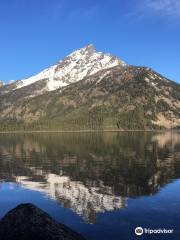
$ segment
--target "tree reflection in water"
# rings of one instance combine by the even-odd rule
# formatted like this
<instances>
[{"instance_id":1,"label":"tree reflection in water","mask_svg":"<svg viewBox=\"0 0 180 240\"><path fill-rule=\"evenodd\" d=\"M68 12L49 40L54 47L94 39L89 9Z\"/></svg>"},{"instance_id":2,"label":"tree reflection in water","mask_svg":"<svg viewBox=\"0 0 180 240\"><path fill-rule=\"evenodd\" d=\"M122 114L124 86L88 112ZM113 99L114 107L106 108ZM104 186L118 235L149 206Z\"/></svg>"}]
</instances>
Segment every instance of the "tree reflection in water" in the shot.
<instances>
[{"instance_id":1,"label":"tree reflection in water","mask_svg":"<svg viewBox=\"0 0 180 240\"><path fill-rule=\"evenodd\" d=\"M0 134L0 175L1 181L16 182L26 188L42 192L55 200L65 207L71 208L72 210L83 217L87 222L94 223L96 220L96 213L116 210L126 206L127 198L155 194L159 189L172 180L180 177L180 133L176 132L161 132L157 133L145 132L120 132L116 133L56 133L20 134Z\"/></svg>"}]
</instances>

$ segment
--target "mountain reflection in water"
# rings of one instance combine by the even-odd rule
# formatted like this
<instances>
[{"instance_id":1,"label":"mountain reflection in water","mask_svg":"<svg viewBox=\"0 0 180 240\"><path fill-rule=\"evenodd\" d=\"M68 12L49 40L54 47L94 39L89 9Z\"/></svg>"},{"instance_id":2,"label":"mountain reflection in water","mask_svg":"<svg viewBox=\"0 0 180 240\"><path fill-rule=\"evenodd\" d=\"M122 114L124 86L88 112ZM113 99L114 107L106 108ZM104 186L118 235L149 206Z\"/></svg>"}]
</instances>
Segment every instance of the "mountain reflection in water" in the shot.
<instances>
[{"instance_id":1,"label":"mountain reflection in water","mask_svg":"<svg viewBox=\"0 0 180 240\"><path fill-rule=\"evenodd\" d=\"M60 134L50 133L28 134L0 134L0 182L15 182L28 189L39 191L80 215L88 222L93 223L96 221L96 214L101 212L117 210L126 206L127 198L154 194L163 186L174 179L180 178L180 133L176 132L152 133L132 132L126 133L68 133Z\"/></svg>"}]
</instances>

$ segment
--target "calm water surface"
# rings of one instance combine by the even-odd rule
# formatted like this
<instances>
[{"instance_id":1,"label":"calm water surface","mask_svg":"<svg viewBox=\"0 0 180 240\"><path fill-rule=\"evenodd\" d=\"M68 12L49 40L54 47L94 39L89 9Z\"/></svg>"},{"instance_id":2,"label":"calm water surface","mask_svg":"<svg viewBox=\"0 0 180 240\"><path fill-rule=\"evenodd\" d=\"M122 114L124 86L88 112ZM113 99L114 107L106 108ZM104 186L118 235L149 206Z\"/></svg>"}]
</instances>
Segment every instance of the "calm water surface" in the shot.
<instances>
[{"instance_id":1,"label":"calm water surface","mask_svg":"<svg viewBox=\"0 0 180 240\"><path fill-rule=\"evenodd\" d=\"M128 133L66 133L62 134L49 133L27 134L0 134L0 217L16 206L21 203L30 202L35 204L49 213L56 219L84 235L89 240L103 240L166 239L180 239L180 133L176 132L154 133L130 132ZM137 226L148 228L163 228L174 229L174 234L166 235L146 235L139 237L135 237L134 230Z\"/></svg>"}]
</instances>

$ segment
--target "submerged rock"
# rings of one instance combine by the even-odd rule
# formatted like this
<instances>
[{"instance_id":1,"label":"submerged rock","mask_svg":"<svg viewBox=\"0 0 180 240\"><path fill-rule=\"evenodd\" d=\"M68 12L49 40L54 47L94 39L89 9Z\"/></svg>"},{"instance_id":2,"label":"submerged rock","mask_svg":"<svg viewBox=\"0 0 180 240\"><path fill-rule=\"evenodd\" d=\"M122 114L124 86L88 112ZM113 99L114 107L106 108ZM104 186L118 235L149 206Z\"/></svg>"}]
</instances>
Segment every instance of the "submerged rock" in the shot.
<instances>
[{"instance_id":1,"label":"submerged rock","mask_svg":"<svg viewBox=\"0 0 180 240\"><path fill-rule=\"evenodd\" d=\"M0 239L3 240L85 240L81 235L72 230L66 226L57 222L53 219L45 212L32 204L21 204L14 209L8 212L3 218L0 222Z\"/></svg>"}]
</instances>

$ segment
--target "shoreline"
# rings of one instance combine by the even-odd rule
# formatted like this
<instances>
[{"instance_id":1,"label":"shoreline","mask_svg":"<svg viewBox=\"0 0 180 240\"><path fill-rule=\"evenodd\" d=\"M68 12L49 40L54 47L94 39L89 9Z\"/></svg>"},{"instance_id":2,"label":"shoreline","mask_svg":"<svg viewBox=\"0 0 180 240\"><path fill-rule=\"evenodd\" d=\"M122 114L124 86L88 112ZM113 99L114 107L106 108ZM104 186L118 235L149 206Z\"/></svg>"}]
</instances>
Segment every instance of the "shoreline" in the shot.
<instances>
[{"instance_id":1,"label":"shoreline","mask_svg":"<svg viewBox=\"0 0 180 240\"><path fill-rule=\"evenodd\" d=\"M179 131L180 133L180 129L166 129L158 130L154 129L150 130L118 130L114 129L110 130L106 129L108 130L29 130L23 131L25 130L9 131L0 131L0 134L9 133L93 133L116 132L175 132Z\"/></svg>"}]
</instances>

